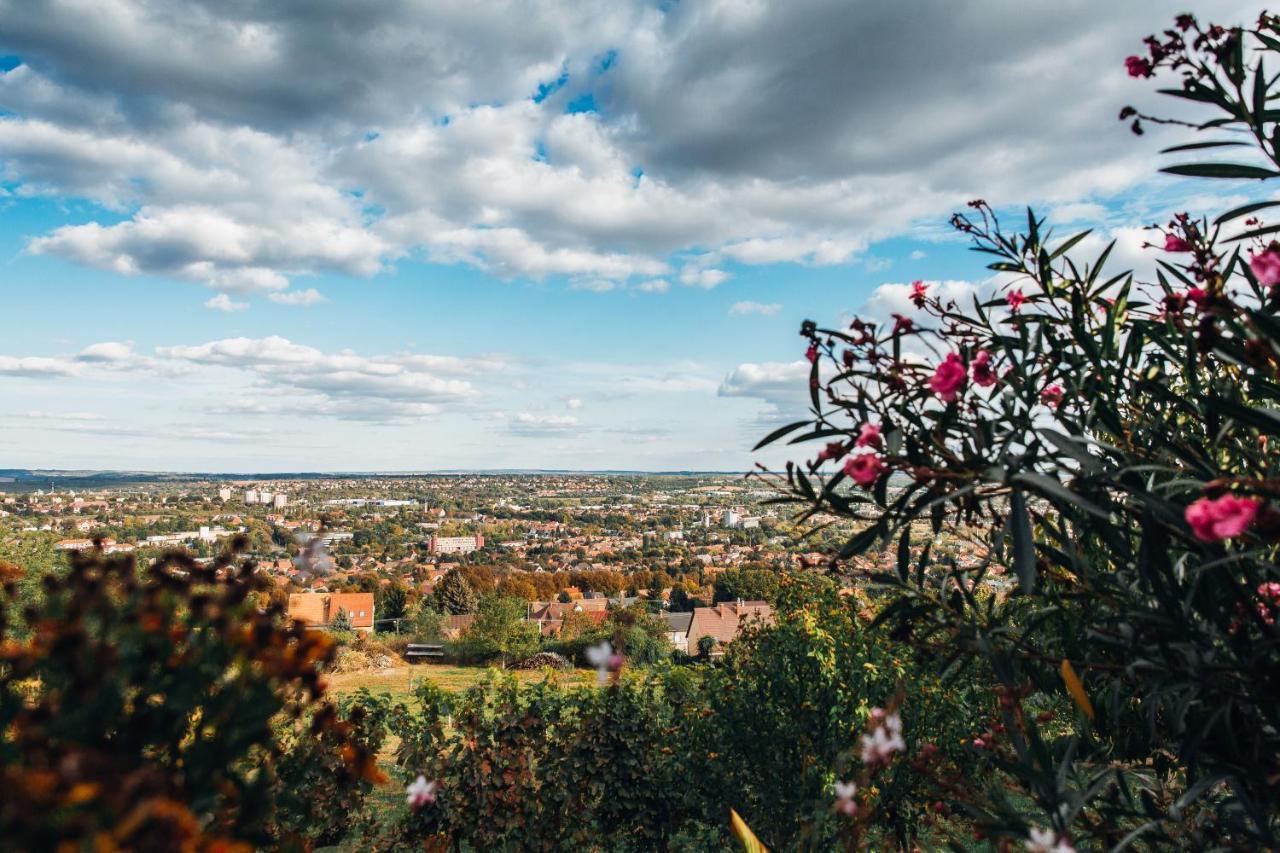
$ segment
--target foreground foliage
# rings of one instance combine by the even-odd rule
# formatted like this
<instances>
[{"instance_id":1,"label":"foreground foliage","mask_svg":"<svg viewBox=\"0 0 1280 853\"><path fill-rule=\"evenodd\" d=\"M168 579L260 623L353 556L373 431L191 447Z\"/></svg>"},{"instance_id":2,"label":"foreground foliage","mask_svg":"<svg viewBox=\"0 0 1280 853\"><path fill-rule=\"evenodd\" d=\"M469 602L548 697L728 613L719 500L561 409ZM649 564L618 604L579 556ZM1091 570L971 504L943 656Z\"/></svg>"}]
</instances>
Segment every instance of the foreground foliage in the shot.
<instances>
[{"instance_id":1,"label":"foreground foliage","mask_svg":"<svg viewBox=\"0 0 1280 853\"><path fill-rule=\"evenodd\" d=\"M888 599L880 618L907 649L939 655L959 680L975 669L994 671L1001 685L999 727L974 748L990 763L985 785L945 793L991 835L1028 838L1034 830L1093 849L1142 844L1266 849L1280 844L1280 570L1276 566L1280 486L1280 372L1280 227L1259 220L1280 202L1251 203L1206 221L1181 213L1151 235L1159 262L1152 282L1107 267L1110 245L1095 258L1082 257L1087 233L1057 240L1030 211L1021 233L1009 229L979 200L952 222L993 263L993 292L958 306L919 281L910 295L918 312L881 325L859 317L847 328L803 327L810 344L812 417L766 438L826 443L810 464L788 466L783 487L812 514L822 512L865 522L837 556L842 561L881 544L897 547L897 570L876 576ZM1179 164L1164 171L1215 179L1270 179L1280 176L1280 98L1263 64L1280 50L1280 24L1265 14L1253 30L1202 27L1187 15L1126 64L1135 78L1173 71L1183 79L1165 94L1218 111L1198 127L1216 136L1170 151L1249 151L1247 161ZM974 530L974 552L988 555L975 569L933 562L912 531L914 522ZM1070 700L1077 711L1069 731L1047 731L1032 705L1055 696ZM1017 578L1011 594L1004 594L1006 569Z\"/></svg>"},{"instance_id":2,"label":"foreground foliage","mask_svg":"<svg viewBox=\"0 0 1280 853\"><path fill-rule=\"evenodd\" d=\"M334 809L356 806L379 773L373 759L384 732L363 708L353 706L345 720L325 700L320 674L334 651L326 636L285 624L278 607L259 610L254 600L267 590L250 563L235 564L230 552L207 568L175 553L140 573L128 557L107 557L91 552L74 557L66 576L45 575L40 603L16 612L17 578L7 580L0 624L0 833L13 849L46 850L70 843L74 848L168 850L302 847L333 836Z\"/></svg>"}]
</instances>

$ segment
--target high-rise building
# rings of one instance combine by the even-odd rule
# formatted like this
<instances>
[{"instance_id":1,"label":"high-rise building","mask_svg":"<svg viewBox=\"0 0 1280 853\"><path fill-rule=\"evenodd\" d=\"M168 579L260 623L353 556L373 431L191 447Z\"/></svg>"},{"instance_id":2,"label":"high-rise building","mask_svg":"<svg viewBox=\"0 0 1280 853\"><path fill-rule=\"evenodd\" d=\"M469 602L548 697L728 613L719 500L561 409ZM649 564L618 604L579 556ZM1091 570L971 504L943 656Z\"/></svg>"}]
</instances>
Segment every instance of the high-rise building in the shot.
<instances>
[{"instance_id":1,"label":"high-rise building","mask_svg":"<svg viewBox=\"0 0 1280 853\"><path fill-rule=\"evenodd\" d=\"M218 496L220 500L225 502L230 500L232 496L232 490L229 488L220 488L218 492Z\"/></svg>"},{"instance_id":2,"label":"high-rise building","mask_svg":"<svg viewBox=\"0 0 1280 853\"><path fill-rule=\"evenodd\" d=\"M288 503L288 498L286 494L282 493L278 493L274 495L273 504L273 508L280 509L287 507Z\"/></svg>"},{"instance_id":3,"label":"high-rise building","mask_svg":"<svg viewBox=\"0 0 1280 853\"><path fill-rule=\"evenodd\" d=\"M246 491L244 501L246 505L259 504L259 493L255 490L250 489Z\"/></svg>"}]
</instances>

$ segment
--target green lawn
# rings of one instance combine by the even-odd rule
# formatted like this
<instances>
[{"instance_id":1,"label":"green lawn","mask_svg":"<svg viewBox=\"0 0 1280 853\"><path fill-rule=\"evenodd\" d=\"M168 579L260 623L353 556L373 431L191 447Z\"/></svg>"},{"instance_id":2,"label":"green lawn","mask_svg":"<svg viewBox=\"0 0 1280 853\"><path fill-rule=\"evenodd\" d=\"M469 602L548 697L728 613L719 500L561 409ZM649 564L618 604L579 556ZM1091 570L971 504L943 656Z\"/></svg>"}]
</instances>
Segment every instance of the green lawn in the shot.
<instances>
[{"instance_id":1,"label":"green lawn","mask_svg":"<svg viewBox=\"0 0 1280 853\"><path fill-rule=\"evenodd\" d=\"M404 699L409 697L413 683L421 679L429 679L446 691L459 692L481 680L490 669L485 667L425 664L399 666L391 669L334 674L328 677L330 692L338 696L366 687L373 692L388 692L395 699ZM597 681L595 670L576 670L551 675L566 684L595 685ZM549 676L543 670L511 670L521 682L539 681Z\"/></svg>"}]
</instances>

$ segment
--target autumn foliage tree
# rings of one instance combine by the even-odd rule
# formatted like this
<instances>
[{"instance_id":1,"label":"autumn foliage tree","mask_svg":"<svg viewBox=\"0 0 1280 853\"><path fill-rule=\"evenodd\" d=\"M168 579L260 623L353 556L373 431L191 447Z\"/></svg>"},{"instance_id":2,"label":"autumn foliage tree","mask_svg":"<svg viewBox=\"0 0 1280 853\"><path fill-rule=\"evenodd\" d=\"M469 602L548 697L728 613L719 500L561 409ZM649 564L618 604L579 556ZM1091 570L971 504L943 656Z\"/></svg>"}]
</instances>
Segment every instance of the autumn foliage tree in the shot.
<instances>
[{"instance_id":1,"label":"autumn foliage tree","mask_svg":"<svg viewBox=\"0 0 1280 853\"><path fill-rule=\"evenodd\" d=\"M334 650L324 635L287 622L277 605L259 609L254 602L270 585L247 561L237 562L230 551L206 567L177 552L140 571L129 556L107 557L96 551L74 555L65 576L45 575L40 602L19 604L13 579L6 581L0 627L0 834L12 849L240 850L305 847L314 836L291 799L305 784L312 765L291 759L299 751L330 756L325 787L309 791L311 809L344 801L355 807L379 774L373 760L382 733L360 727L327 703L321 675Z\"/></svg>"}]
</instances>

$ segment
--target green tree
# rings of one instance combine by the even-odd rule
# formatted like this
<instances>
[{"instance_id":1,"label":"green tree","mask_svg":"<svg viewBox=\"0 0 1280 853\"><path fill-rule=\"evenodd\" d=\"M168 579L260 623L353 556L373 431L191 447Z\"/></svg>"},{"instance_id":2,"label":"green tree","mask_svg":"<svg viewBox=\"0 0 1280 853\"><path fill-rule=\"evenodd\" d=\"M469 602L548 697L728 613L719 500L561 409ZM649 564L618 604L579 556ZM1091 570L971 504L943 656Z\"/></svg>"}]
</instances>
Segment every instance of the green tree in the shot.
<instances>
[{"instance_id":1,"label":"green tree","mask_svg":"<svg viewBox=\"0 0 1280 853\"><path fill-rule=\"evenodd\" d=\"M476 611L478 599L473 587L457 569L450 569L436 585L433 595L438 610L443 613L456 615L472 613Z\"/></svg>"},{"instance_id":2,"label":"green tree","mask_svg":"<svg viewBox=\"0 0 1280 853\"><path fill-rule=\"evenodd\" d=\"M779 573L764 569L730 569L721 573L716 577L714 585L714 601L718 602L742 600L746 601L761 600L772 603L776 600L779 588Z\"/></svg>"},{"instance_id":3,"label":"green tree","mask_svg":"<svg viewBox=\"0 0 1280 853\"><path fill-rule=\"evenodd\" d=\"M537 650L540 638L537 624L524 619L528 604L520 599L491 595L481 599L474 620L455 649L459 656L483 660L499 659L504 666L510 661L524 658Z\"/></svg>"}]
</instances>

